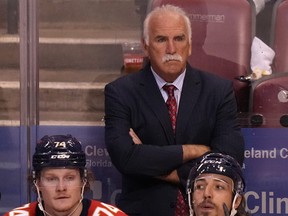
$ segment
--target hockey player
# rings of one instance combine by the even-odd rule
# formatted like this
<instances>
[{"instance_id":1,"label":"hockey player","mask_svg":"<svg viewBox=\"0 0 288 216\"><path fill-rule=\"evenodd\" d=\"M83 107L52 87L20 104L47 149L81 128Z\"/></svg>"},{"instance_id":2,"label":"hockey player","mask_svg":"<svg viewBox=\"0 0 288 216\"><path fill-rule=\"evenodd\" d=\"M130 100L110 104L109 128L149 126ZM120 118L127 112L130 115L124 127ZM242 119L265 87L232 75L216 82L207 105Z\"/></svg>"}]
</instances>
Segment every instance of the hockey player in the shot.
<instances>
[{"instance_id":1,"label":"hockey player","mask_svg":"<svg viewBox=\"0 0 288 216\"><path fill-rule=\"evenodd\" d=\"M247 216L250 214L245 211L245 203L243 193L245 184L240 166L235 159L230 156L219 153L210 153L203 156L195 166L191 170L187 182L188 203L190 211L190 216L228 216Z\"/></svg>"},{"instance_id":2,"label":"hockey player","mask_svg":"<svg viewBox=\"0 0 288 216\"><path fill-rule=\"evenodd\" d=\"M33 157L33 180L38 196L37 201L30 203L18 208L16 208L3 215L6 216L22 215L29 216L94 216L128 216L119 209L111 205L94 200L84 199L83 197L84 189L87 183L87 171L85 167L86 161L86 156L79 141L70 135L55 135L53 136L44 136L37 145Z\"/></svg>"}]
</instances>

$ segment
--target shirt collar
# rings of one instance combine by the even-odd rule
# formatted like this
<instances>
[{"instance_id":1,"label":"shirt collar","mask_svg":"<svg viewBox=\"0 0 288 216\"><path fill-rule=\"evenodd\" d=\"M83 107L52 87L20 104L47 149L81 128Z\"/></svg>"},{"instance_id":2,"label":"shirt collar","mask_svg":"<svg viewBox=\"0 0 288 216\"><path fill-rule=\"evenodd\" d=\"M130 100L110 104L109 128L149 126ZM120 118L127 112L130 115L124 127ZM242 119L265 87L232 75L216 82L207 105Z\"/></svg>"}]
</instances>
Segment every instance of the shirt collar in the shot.
<instances>
[{"instance_id":1,"label":"shirt collar","mask_svg":"<svg viewBox=\"0 0 288 216\"><path fill-rule=\"evenodd\" d=\"M173 84L178 90L182 91L182 90L184 79L186 72L186 67L184 70L177 78L173 83L169 83L169 84ZM159 88L160 89L162 89L165 84L166 86L167 82L160 77L153 69L151 65L151 70L153 75L154 75L156 81Z\"/></svg>"}]
</instances>

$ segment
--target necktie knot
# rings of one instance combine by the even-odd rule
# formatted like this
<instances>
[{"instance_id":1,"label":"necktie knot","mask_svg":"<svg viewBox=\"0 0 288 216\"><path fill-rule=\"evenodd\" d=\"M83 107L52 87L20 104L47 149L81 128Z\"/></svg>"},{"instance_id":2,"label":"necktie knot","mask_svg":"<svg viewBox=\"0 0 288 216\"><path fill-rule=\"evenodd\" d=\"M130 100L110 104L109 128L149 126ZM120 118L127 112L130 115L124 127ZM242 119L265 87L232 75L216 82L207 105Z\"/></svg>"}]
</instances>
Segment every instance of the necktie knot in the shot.
<instances>
[{"instance_id":1,"label":"necktie knot","mask_svg":"<svg viewBox=\"0 0 288 216\"><path fill-rule=\"evenodd\" d=\"M169 97L174 96L174 90L177 88L173 85L164 85L163 88L168 94L168 96L171 96Z\"/></svg>"}]
</instances>

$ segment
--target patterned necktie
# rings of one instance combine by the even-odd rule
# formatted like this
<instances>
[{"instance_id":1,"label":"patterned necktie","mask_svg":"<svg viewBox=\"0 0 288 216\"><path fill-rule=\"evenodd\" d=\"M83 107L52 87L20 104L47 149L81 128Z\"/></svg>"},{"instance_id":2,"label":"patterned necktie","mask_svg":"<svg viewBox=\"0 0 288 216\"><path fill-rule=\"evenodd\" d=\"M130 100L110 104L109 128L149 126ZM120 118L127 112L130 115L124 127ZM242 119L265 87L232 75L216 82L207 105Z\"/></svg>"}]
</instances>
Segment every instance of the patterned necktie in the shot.
<instances>
[{"instance_id":1,"label":"patterned necktie","mask_svg":"<svg viewBox=\"0 0 288 216\"><path fill-rule=\"evenodd\" d=\"M185 201L183 195L180 190L178 190L177 203L176 202L175 216L188 216L189 214L188 205Z\"/></svg>"},{"instance_id":2,"label":"patterned necktie","mask_svg":"<svg viewBox=\"0 0 288 216\"><path fill-rule=\"evenodd\" d=\"M173 85L166 85L162 87L168 94L168 98L166 102L166 104L168 108L169 113L173 131L175 133L176 124L177 110L177 104L176 99L174 95L174 90L177 88ZM175 212L175 216L188 216L188 206L184 200L184 198L180 190L178 190L177 200Z\"/></svg>"},{"instance_id":3,"label":"patterned necktie","mask_svg":"<svg viewBox=\"0 0 288 216\"><path fill-rule=\"evenodd\" d=\"M174 90L177 88L173 85L167 85L163 86L163 88L168 94L168 98L166 102L166 104L168 108L169 113L172 126L173 132L175 133L176 124L177 110L177 104L176 99L174 95Z\"/></svg>"}]
</instances>

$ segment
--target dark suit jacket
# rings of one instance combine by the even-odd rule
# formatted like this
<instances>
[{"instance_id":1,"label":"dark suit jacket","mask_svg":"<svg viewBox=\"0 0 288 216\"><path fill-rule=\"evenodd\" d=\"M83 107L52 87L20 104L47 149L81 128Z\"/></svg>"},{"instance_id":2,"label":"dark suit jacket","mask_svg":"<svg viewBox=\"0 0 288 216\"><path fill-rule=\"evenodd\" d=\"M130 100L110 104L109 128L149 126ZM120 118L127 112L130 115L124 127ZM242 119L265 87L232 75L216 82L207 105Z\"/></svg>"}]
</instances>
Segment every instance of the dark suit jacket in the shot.
<instances>
[{"instance_id":1,"label":"dark suit jacket","mask_svg":"<svg viewBox=\"0 0 288 216\"><path fill-rule=\"evenodd\" d=\"M187 63L187 69L185 77L178 112L175 138L172 130L167 107L148 64L143 70L137 73L125 76L105 86L105 136L107 148L113 163L122 175L122 193L117 205L129 215L162 216L174 216L177 193L179 186L159 180L153 177L167 174L175 169L186 170L183 174L184 178L188 176L189 169L182 169L182 144L203 144L211 147L212 151L225 153L234 156L242 165L244 154L244 142L236 119L237 109L231 81L225 80L215 75L192 69ZM144 145L134 145L129 135L129 128L133 128Z\"/></svg>"}]
</instances>

